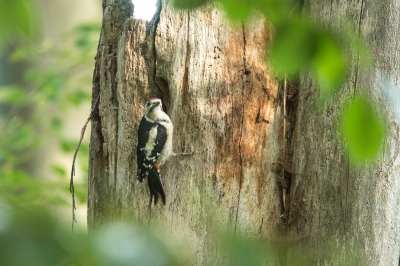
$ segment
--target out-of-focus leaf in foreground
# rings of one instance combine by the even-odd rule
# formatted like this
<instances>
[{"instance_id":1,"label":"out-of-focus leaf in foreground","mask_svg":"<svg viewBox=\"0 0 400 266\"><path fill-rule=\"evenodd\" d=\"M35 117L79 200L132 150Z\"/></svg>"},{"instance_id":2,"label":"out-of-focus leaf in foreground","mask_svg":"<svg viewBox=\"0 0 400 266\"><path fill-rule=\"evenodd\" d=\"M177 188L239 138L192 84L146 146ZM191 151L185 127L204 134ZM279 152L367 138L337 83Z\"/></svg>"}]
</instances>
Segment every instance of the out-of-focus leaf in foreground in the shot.
<instances>
[{"instance_id":1,"label":"out-of-focus leaf in foreground","mask_svg":"<svg viewBox=\"0 0 400 266\"><path fill-rule=\"evenodd\" d=\"M40 207L14 208L6 201L0 198L0 265L14 266L29 266L38 265L42 266L67 265L106 266L113 265L170 266L189 265L181 263L163 241L149 230L129 223L107 223L102 226L91 231L91 238L87 236L86 232L75 230L73 234L68 230L70 227L56 219L48 210Z\"/></svg>"},{"instance_id":2,"label":"out-of-focus leaf in foreground","mask_svg":"<svg viewBox=\"0 0 400 266\"><path fill-rule=\"evenodd\" d=\"M314 67L322 87L326 89L328 93L334 92L339 86L347 70L347 64L344 59L343 53L341 48L331 33L327 32L322 32L318 35L317 42L317 48L316 53L314 57Z\"/></svg>"},{"instance_id":3,"label":"out-of-focus leaf in foreground","mask_svg":"<svg viewBox=\"0 0 400 266\"><path fill-rule=\"evenodd\" d=\"M32 31L35 27L34 22L36 21L32 17L34 16L33 7L29 1L21 0L0 0L0 46L8 37L17 35L14 33L24 33L27 37L31 37Z\"/></svg>"},{"instance_id":4,"label":"out-of-focus leaf in foreground","mask_svg":"<svg viewBox=\"0 0 400 266\"><path fill-rule=\"evenodd\" d=\"M231 265L238 266L250 266L261 265L261 261L263 261L265 255L268 256L270 252L269 250L265 249L265 246L257 245L253 242L241 237L236 237L232 235L226 235L221 237L222 241L221 245L226 253L231 259Z\"/></svg>"},{"instance_id":5,"label":"out-of-focus leaf in foreground","mask_svg":"<svg viewBox=\"0 0 400 266\"><path fill-rule=\"evenodd\" d=\"M12 209L10 205L5 201L0 199L0 265L16 265L20 266L37 265L45 266L62 265L65 263L70 262L64 265L82 265L83 262L87 262L86 258L90 258L86 237L79 233L72 235L67 230L60 228L55 219L51 216L49 212L41 208L17 209Z\"/></svg>"},{"instance_id":6,"label":"out-of-focus leaf in foreground","mask_svg":"<svg viewBox=\"0 0 400 266\"><path fill-rule=\"evenodd\" d=\"M131 224L121 222L109 224L99 229L93 239L93 246L97 254L98 259L103 262L101 265L135 265L152 266L175 265L164 243L141 228L134 226Z\"/></svg>"},{"instance_id":7,"label":"out-of-focus leaf in foreground","mask_svg":"<svg viewBox=\"0 0 400 266\"><path fill-rule=\"evenodd\" d=\"M227 16L232 20L242 20L242 21L247 19L250 13L251 8L248 1L244 0L221 0L223 6L227 13Z\"/></svg>"},{"instance_id":8,"label":"out-of-focus leaf in foreground","mask_svg":"<svg viewBox=\"0 0 400 266\"><path fill-rule=\"evenodd\" d=\"M380 119L379 110L376 109L368 98L359 96L352 100L344 109L340 120L340 124L342 131L343 139L348 145L350 156L356 163L364 163L377 157L381 150L386 134L385 123Z\"/></svg>"},{"instance_id":9,"label":"out-of-focus leaf in foreground","mask_svg":"<svg viewBox=\"0 0 400 266\"><path fill-rule=\"evenodd\" d=\"M299 20L294 23L286 23L277 28L277 32L273 46L271 50L271 61L274 69L280 77L285 75L283 74L293 75L299 72L302 67L309 65L316 48L315 34L308 25L308 23L304 20Z\"/></svg>"}]
</instances>

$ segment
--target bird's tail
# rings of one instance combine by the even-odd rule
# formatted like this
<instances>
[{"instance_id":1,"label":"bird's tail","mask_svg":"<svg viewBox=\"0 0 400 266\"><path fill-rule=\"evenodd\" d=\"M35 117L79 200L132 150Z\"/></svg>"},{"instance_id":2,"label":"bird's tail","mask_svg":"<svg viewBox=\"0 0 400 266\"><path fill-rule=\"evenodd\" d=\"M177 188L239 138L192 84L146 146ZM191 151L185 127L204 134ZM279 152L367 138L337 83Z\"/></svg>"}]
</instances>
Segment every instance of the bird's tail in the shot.
<instances>
[{"instance_id":1,"label":"bird's tail","mask_svg":"<svg viewBox=\"0 0 400 266\"><path fill-rule=\"evenodd\" d=\"M166 202L166 200L165 193L163 187L160 177L160 174L156 167L153 167L151 171L149 172L148 177L148 183L150 191L150 207L152 202L153 196L154 198L154 205L156 205L158 200L159 195L161 196L164 206Z\"/></svg>"}]
</instances>

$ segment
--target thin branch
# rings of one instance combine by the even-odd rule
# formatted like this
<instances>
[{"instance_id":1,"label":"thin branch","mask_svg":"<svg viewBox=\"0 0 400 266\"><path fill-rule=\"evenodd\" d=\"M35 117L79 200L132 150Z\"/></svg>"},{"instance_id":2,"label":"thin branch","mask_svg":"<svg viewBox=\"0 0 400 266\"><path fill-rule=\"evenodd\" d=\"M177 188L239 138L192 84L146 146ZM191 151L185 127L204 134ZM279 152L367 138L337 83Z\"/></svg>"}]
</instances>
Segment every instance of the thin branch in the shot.
<instances>
[{"instance_id":1,"label":"thin branch","mask_svg":"<svg viewBox=\"0 0 400 266\"><path fill-rule=\"evenodd\" d=\"M172 153L174 156L183 155L183 156L192 155L198 152L194 151L187 153L185 152L187 145L188 144L184 145L182 143L182 152L178 153Z\"/></svg>"},{"instance_id":2,"label":"thin branch","mask_svg":"<svg viewBox=\"0 0 400 266\"><path fill-rule=\"evenodd\" d=\"M285 73L284 85L284 89L283 108L283 118L284 116L283 123L283 143L282 141L283 157L285 161L286 159L286 155L285 151L286 145L286 107L287 89L287 82L286 75ZM286 187L283 187L283 198L284 210L286 207ZM282 167L282 180L284 180L285 176L284 177L285 169L284 164Z\"/></svg>"},{"instance_id":3,"label":"thin branch","mask_svg":"<svg viewBox=\"0 0 400 266\"><path fill-rule=\"evenodd\" d=\"M92 118L93 113L96 106L98 102L100 97L100 93L99 93L94 104L89 116L84 125L81 131L80 140L74 155L71 172L70 187L70 191L72 194L72 233L74 228L74 223L77 223L75 216L76 205L75 204L74 189L73 178L75 175L75 162L77 154L84 136L86 128L89 122Z\"/></svg>"},{"instance_id":4,"label":"thin branch","mask_svg":"<svg viewBox=\"0 0 400 266\"><path fill-rule=\"evenodd\" d=\"M196 151L192 151L194 152L187 153L181 152L183 153L174 153L172 154L176 156L181 155L185 156L188 155L192 155L196 153Z\"/></svg>"}]
</instances>

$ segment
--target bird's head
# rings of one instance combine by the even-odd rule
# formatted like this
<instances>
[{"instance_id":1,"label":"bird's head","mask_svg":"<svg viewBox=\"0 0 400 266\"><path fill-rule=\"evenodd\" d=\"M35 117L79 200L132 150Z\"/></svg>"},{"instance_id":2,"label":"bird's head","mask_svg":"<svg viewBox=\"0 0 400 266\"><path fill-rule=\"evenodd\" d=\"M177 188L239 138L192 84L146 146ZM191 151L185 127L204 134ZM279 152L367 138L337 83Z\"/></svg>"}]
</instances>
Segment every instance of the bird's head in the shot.
<instances>
[{"instance_id":1,"label":"bird's head","mask_svg":"<svg viewBox=\"0 0 400 266\"><path fill-rule=\"evenodd\" d=\"M158 111L162 110L162 104L160 99L156 98L151 98L147 100L145 107L145 113L148 117L153 111Z\"/></svg>"}]
</instances>

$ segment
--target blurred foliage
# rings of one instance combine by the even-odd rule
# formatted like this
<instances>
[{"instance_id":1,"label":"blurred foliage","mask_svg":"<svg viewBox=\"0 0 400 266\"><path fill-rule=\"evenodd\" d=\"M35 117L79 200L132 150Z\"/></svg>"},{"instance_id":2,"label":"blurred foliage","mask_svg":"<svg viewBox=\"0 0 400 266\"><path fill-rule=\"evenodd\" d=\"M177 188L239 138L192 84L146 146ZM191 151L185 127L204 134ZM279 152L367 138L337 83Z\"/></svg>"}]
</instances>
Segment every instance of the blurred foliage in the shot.
<instances>
[{"instance_id":1,"label":"blurred foliage","mask_svg":"<svg viewBox=\"0 0 400 266\"><path fill-rule=\"evenodd\" d=\"M31 161L38 156L38 151L49 138L56 139L59 143L59 149L69 155L72 163L73 154L76 148L79 137L79 130L74 140L66 139L63 133L62 114L71 109L91 100L90 91L94 56L96 52L98 38L101 28L101 23L88 23L77 26L65 36L64 44L62 48L55 47L49 40L45 40L40 43L36 43L33 29L36 24L35 16L31 14L35 9L30 1L18 0L12 1L0 0L0 53L8 54L8 64L15 64L22 63L28 67L20 73L23 79L10 84L0 83L0 146L0 195L14 206L28 206L43 205L48 207L71 204L67 200L70 196L68 181L71 170L55 163L50 168L54 175L51 179L31 175ZM77 186L75 191L78 202L85 202L87 198L87 189L83 186ZM87 143L83 143L78 157L87 158L89 151ZM87 160L78 160L78 167L87 172ZM22 39L18 33L25 35Z\"/></svg>"},{"instance_id":2,"label":"blurred foliage","mask_svg":"<svg viewBox=\"0 0 400 266\"><path fill-rule=\"evenodd\" d=\"M0 0L0 49L8 38L21 38L25 39L28 38L35 33L36 24L34 4L33 6L30 1L22 0Z\"/></svg>"},{"instance_id":3,"label":"blurred foliage","mask_svg":"<svg viewBox=\"0 0 400 266\"><path fill-rule=\"evenodd\" d=\"M169 249L164 241L149 230L138 226L122 222L107 224L92 232L90 239L85 232L75 230L74 235L65 229L70 227L59 221L46 209L42 207L26 208L14 208L4 200L0 199L0 265L9 266L37 266L78 265L95 266L108 265L139 265L143 266L182 265L189 265L181 263L178 256Z\"/></svg>"},{"instance_id":4,"label":"blurred foliage","mask_svg":"<svg viewBox=\"0 0 400 266\"><path fill-rule=\"evenodd\" d=\"M369 66L371 62L367 47L361 36L345 24L342 29L336 29L335 33L326 29L321 23L310 17L302 11L304 0L213 0L222 6L225 10L228 18L235 22L241 22L251 19L251 13L256 10L261 11L273 26L275 33L273 44L270 50L266 52L266 62L271 64L278 78L297 79L303 70L314 74L317 85L320 89L323 100L333 100L336 92L342 87L345 80L349 75L349 63L346 59L351 53L357 56L357 67L362 70ZM362 103L366 104L365 99L354 96L353 102L359 107L348 108L339 122L342 128L343 138L347 145L350 154L354 155L358 163L365 163L378 157L386 135L385 124L376 122L374 115L380 111L372 104L368 104L370 110L367 115L361 110L365 109L358 104ZM174 0L174 7L179 8L197 8L212 0L197 0L193 1L179 0ZM372 134L366 135L366 130ZM356 125L363 129L356 129ZM352 127L349 123L355 123Z\"/></svg>"},{"instance_id":5,"label":"blurred foliage","mask_svg":"<svg viewBox=\"0 0 400 266\"><path fill-rule=\"evenodd\" d=\"M351 100L351 102L344 107L343 114L340 123L342 127L342 133L345 137L345 141L350 145L350 155L354 160L354 162L364 162L373 159L380 151L385 135L385 125L381 118L383 114L379 114L373 106L373 103L366 97L360 96Z\"/></svg>"},{"instance_id":6,"label":"blurred foliage","mask_svg":"<svg viewBox=\"0 0 400 266\"><path fill-rule=\"evenodd\" d=\"M198 254L186 254L194 243L187 245L187 239L178 239L169 231L169 225L159 228L151 228L130 222L103 222L101 226L91 230L89 235L84 231L75 230L73 234L68 230L69 226L59 220L47 209L42 207L16 208L0 198L0 266L57 266L65 265L108 266L128 266L132 265L149 266L170 266L191 265L198 260ZM206 260L217 262L221 265L244 266L275 265L289 265L304 266L315 265L316 261L312 256L312 251L300 246L295 242L282 239L278 241L271 241L257 237L250 239L248 235L233 234L212 224L209 229L213 232L205 236L213 247L213 252L208 256L217 256ZM345 258L341 265L362 265L358 251L354 247L350 248L348 243L339 243L336 237L320 244L318 248L319 255L324 254L321 263L326 262L336 261L335 256L339 253Z\"/></svg>"}]
</instances>

